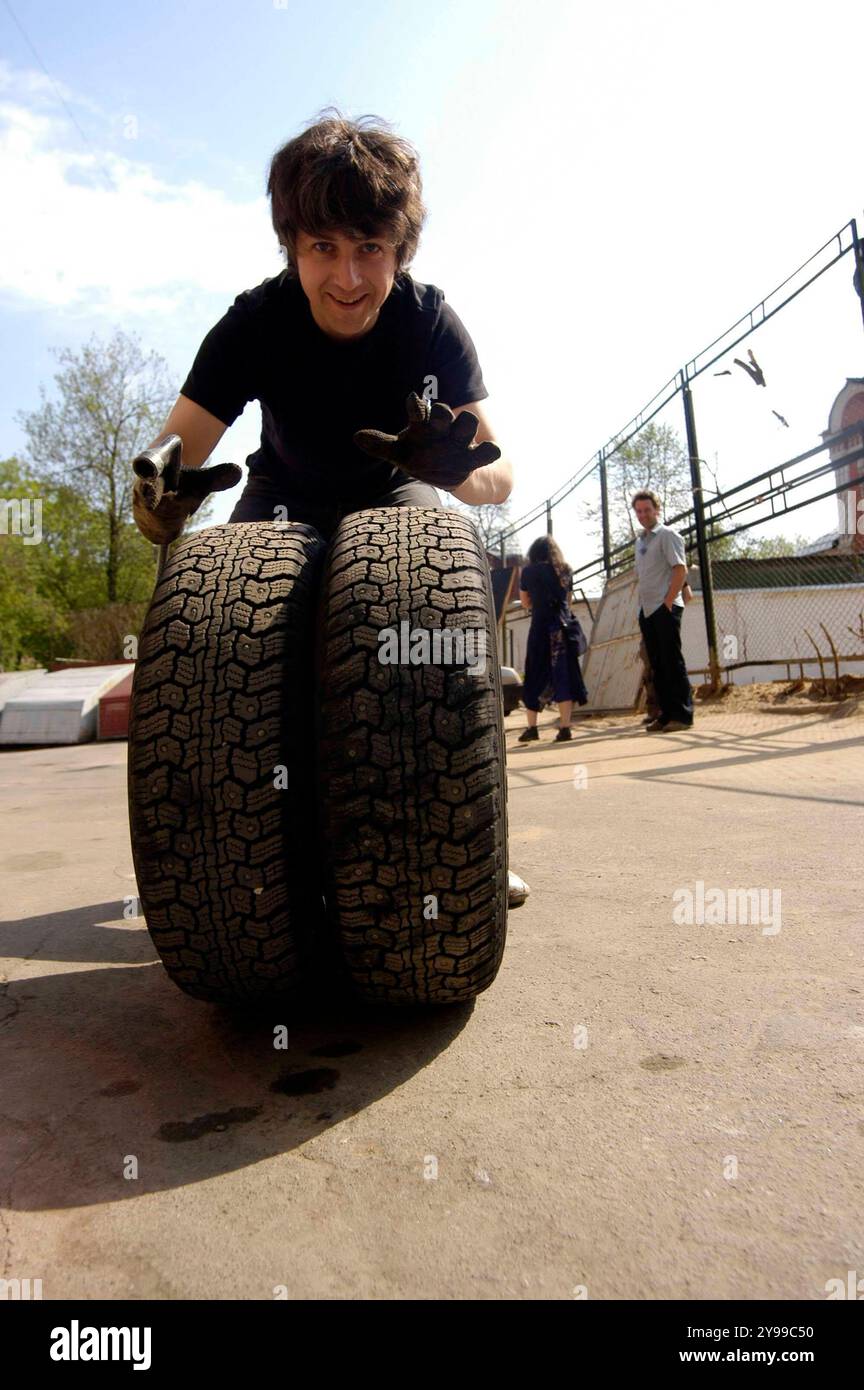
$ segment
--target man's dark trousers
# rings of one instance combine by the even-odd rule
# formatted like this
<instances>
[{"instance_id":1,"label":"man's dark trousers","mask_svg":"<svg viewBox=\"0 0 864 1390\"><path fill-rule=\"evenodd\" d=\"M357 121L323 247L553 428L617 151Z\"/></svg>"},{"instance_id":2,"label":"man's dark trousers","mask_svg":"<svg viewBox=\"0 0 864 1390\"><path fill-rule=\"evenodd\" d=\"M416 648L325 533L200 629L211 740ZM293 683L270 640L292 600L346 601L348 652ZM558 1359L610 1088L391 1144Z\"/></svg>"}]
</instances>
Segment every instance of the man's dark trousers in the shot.
<instances>
[{"instance_id":1,"label":"man's dark trousers","mask_svg":"<svg viewBox=\"0 0 864 1390\"><path fill-rule=\"evenodd\" d=\"M662 723L672 720L686 724L693 723L692 692L681 647L681 620L683 608L677 605L670 609L663 603L647 619L640 608L639 622L651 666L660 713L658 717Z\"/></svg>"}]
</instances>

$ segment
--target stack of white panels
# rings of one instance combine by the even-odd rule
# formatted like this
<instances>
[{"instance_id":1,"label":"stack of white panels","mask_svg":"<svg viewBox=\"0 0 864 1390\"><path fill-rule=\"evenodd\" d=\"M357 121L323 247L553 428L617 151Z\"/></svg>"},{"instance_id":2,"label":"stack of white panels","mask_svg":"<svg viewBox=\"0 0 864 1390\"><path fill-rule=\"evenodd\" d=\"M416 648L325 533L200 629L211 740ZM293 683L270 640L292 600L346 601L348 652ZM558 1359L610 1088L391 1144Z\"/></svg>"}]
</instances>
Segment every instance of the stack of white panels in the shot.
<instances>
[{"instance_id":1,"label":"stack of white panels","mask_svg":"<svg viewBox=\"0 0 864 1390\"><path fill-rule=\"evenodd\" d=\"M0 672L0 713L1 715L6 701L14 695L19 695L39 678L46 674L45 668L36 668L30 670L5 673Z\"/></svg>"},{"instance_id":2,"label":"stack of white panels","mask_svg":"<svg viewBox=\"0 0 864 1390\"><path fill-rule=\"evenodd\" d=\"M43 674L25 688L7 698L0 717L0 744L72 744L94 739L97 731L98 704L100 697L121 681L129 673L129 664L75 667Z\"/></svg>"}]
</instances>

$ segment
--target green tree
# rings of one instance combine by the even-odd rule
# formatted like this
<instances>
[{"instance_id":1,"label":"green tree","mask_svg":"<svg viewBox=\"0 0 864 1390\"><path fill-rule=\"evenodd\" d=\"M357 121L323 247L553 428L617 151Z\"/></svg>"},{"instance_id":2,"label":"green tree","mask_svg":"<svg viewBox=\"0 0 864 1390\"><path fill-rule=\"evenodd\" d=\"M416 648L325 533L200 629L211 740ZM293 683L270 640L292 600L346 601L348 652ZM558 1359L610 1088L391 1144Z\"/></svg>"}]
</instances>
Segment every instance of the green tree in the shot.
<instances>
[{"instance_id":1,"label":"green tree","mask_svg":"<svg viewBox=\"0 0 864 1390\"><path fill-rule=\"evenodd\" d=\"M68 512L68 519L57 518L58 531L52 531L50 545L59 545L58 576L70 565L81 578L77 562L84 547L96 558L104 573L103 602L116 602L131 597L148 565L149 545L131 528L132 457L156 437L175 397L165 361L153 352L145 355L137 338L118 329L106 344L94 337L77 352L67 348L54 350L62 366L54 378L59 398L50 401L41 385L39 409L18 414L28 440L27 466L42 486L55 485L54 501Z\"/></svg>"},{"instance_id":2,"label":"green tree","mask_svg":"<svg viewBox=\"0 0 864 1390\"><path fill-rule=\"evenodd\" d=\"M4 523L0 536L0 670L18 669L22 664L43 664L47 653L64 654L66 605L53 600L44 583L45 552L36 527L32 542L15 531L11 507L20 507L24 504L42 508L40 529L44 537L44 499L39 481L16 458L0 462L0 501Z\"/></svg>"},{"instance_id":3,"label":"green tree","mask_svg":"<svg viewBox=\"0 0 864 1390\"><path fill-rule=\"evenodd\" d=\"M7 670L26 664L46 664L57 657L73 655L70 616L77 611L104 608L109 601L106 556L107 535L104 515L71 487L40 476L30 465L15 458L0 461L0 504L28 502L39 503L41 527L38 543L27 543L7 525L0 535L0 668ZM142 539L133 523L125 522L119 527L118 552L121 561L116 600L122 604L146 601L152 592L155 575L155 549ZM10 515L3 505L3 516Z\"/></svg>"},{"instance_id":4,"label":"green tree","mask_svg":"<svg viewBox=\"0 0 864 1390\"><path fill-rule=\"evenodd\" d=\"M719 528L722 524L722 516L713 540L709 528L709 552L712 560L779 558L798 555L808 543L807 538L799 535L791 536L760 536L744 531L731 535L724 535Z\"/></svg>"},{"instance_id":5,"label":"green tree","mask_svg":"<svg viewBox=\"0 0 864 1390\"><path fill-rule=\"evenodd\" d=\"M610 548L614 549L634 540L638 526L630 499L637 490L648 489L657 493L661 500L663 518L671 517L690 508L692 504L688 453L675 431L668 425L657 425L651 422L626 444L620 446L606 457L607 490L609 507ZM602 512L599 502L583 504L583 515L591 531L602 546Z\"/></svg>"},{"instance_id":6,"label":"green tree","mask_svg":"<svg viewBox=\"0 0 864 1390\"><path fill-rule=\"evenodd\" d=\"M728 558L751 558L755 559L772 558L797 555L808 543L807 538L797 535L793 537L784 536L760 537L740 533L731 538L732 548Z\"/></svg>"}]
</instances>

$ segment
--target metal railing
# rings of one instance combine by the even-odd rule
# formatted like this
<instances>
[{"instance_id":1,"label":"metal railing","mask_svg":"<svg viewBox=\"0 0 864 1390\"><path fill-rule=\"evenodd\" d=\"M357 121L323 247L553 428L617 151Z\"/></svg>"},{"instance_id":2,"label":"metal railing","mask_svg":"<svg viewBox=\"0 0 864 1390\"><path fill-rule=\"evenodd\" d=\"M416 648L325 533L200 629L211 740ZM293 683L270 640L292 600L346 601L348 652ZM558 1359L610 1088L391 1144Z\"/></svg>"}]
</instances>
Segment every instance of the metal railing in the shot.
<instances>
[{"instance_id":1,"label":"metal railing","mask_svg":"<svg viewBox=\"0 0 864 1390\"><path fill-rule=\"evenodd\" d=\"M854 261L853 285L861 301L862 325L864 321L864 252L854 217L779 285L691 359L676 373L620 431L611 437L578 473L526 514L502 529L497 538L503 564L509 540L544 516L548 535L553 533L553 510L591 478L599 480L602 546L600 554L574 571L574 585L582 588L595 577L609 578L623 567L628 551L632 554L633 542L611 545L607 470L609 460L680 394L682 401L693 507L666 522L682 531L689 550L695 551L699 568L712 687L720 684L721 659L719 654L712 561L734 537L780 515L785 515L848 489L855 480L830 487L815 496L802 496L790 503L791 496L834 470L836 462L827 460L800 477L789 472L862 428L856 424L798 456L722 493L706 494L703 484L691 383L727 353L780 312L848 254ZM773 510L721 531L721 520L728 522L748 510L756 510L767 499ZM844 465L862 458L864 449L843 458ZM756 495L749 491L765 481L769 485ZM774 511L775 500L784 504Z\"/></svg>"}]
</instances>

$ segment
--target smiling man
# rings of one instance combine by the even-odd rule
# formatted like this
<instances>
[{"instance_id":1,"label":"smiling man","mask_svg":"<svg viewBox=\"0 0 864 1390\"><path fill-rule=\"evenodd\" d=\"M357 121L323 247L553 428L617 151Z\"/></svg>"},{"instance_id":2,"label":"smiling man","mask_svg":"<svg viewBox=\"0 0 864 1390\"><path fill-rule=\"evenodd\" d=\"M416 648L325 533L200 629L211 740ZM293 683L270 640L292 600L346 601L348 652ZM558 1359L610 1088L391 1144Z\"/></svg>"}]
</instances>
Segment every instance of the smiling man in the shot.
<instances>
[{"instance_id":1,"label":"smiling man","mask_svg":"<svg viewBox=\"0 0 864 1390\"><path fill-rule=\"evenodd\" d=\"M335 116L320 120L278 150L271 161L267 183L272 223L287 262L284 271L241 293L204 339L158 440L173 432L182 438L184 468L198 469L250 400L259 399L262 412L261 446L247 459L249 478L230 521L295 520L313 524L328 538L346 513L373 506L441 506L438 486L469 505L505 501L512 488L512 467L502 458L483 402L488 396L472 339L438 287L414 281L409 271L425 217L418 157L413 147L371 116L354 122ZM184 487L190 489L185 515L196 509L209 484L186 474L175 502L182 509ZM161 542L159 507L147 514L139 499L135 517L148 538ZM216 488L230 486L237 477L207 469Z\"/></svg>"},{"instance_id":2,"label":"smiling man","mask_svg":"<svg viewBox=\"0 0 864 1390\"><path fill-rule=\"evenodd\" d=\"M332 240L301 231L296 241L297 264L301 285L310 305L310 311L318 327L332 338L350 340L362 336L375 326L381 307L393 289L396 261L396 249L383 235L368 241L360 234L352 238L333 233Z\"/></svg>"}]
</instances>

